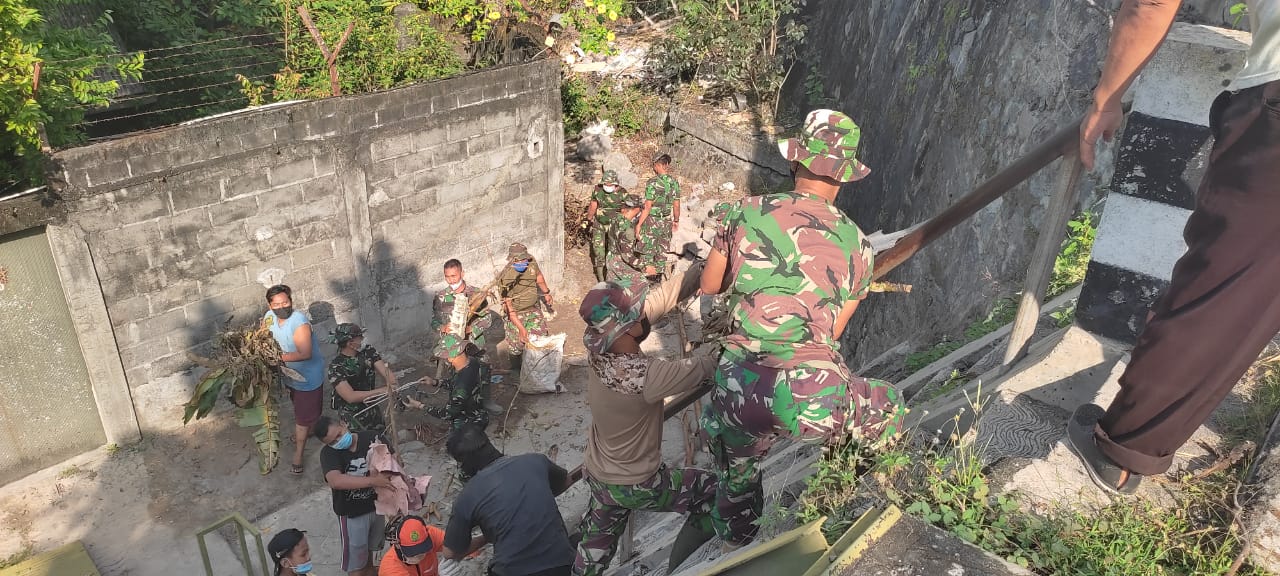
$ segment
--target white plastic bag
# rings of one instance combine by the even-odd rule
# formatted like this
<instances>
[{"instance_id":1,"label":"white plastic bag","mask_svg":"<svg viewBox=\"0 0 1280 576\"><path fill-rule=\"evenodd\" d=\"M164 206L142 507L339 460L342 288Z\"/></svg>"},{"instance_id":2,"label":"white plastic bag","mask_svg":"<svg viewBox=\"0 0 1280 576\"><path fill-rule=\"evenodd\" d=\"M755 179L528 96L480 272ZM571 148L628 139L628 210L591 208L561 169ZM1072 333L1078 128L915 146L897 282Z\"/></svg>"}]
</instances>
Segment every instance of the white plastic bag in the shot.
<instances>
[{"instance_id":1,"label":"white plastic bag","mask_svg":"<svg viewBox=\"0 0 1280 576\"><path fill-rule=\"evenodd\" d=\"M561 333L545 337L530 336L523 355L519 388L519 392L527 394L557 393L564 389L557 383L563 367L566 334Z\"/></svg>"}]
</instances>

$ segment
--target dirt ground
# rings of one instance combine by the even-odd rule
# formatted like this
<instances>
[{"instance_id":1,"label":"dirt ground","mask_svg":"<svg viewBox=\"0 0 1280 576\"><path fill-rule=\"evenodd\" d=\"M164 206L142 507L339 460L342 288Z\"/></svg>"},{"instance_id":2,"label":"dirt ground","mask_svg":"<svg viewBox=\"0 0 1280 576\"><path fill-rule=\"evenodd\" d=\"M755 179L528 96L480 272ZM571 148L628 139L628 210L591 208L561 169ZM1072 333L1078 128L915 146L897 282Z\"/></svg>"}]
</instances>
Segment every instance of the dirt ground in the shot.
<instances>
[{"instance_id":1,"label":"dirt ground","mask_svg":"<svg viewBox=\"0 0 1280 576\"><path fill-rule=\"evenodd\" d=\"M259 525L268 540L279 518L306 516L310 522L332 521L318 464L319 442L308 441L304 475L290 475L287 464L293 447L291 408L281 400L281 465L265 476L259 474L251 433L234 425L229 406L203 420L163 432L149 432L141 443L121 448L107 447L82 455L0 488L0 564L81 539L104 575L154 574L171 572L204 573L194 532L236 512ZM561 465L571 468L580 464L590 417L583 395L588 374L581 339L583 324L576 313L582 296L595 282L584 246L567 247L563 277L549 279L556 295L556 315L549 325L552 333L566 333L564 393L538 396L517 395L514 374L493 389L494 401L511 409L496 419L489 429L500 449L550 451ZM449 464L441 446L445 424L414 410L395 415L404 440L422 441L423 464L437 474ZM404 383L434 373L429 337L424 338L385 355ZM566 153L565 194L586 197L599 176L599 166L576 161ZM642 181L649 176L647 163L658 150L657 140L639 138L618 143L618 149L630 157ZM213 538L209 543L214 575L244 573L224 539ZM675 323L661 324L645 347L649 353L670 356L680 353ZM687 195L696 194L689 207L717 201L716 183L681 182ZM671 424L664 452L674 459L684 452L678 421ZM448 395L427 390L421 396L427 404L442 404ZM565 506L566 520L580 514L586 501L576 502ZM434 487L428 498L446 499L445 487ZM691 340L698 337L695 319L687 323Z\"/></svg>"}]
</instances>

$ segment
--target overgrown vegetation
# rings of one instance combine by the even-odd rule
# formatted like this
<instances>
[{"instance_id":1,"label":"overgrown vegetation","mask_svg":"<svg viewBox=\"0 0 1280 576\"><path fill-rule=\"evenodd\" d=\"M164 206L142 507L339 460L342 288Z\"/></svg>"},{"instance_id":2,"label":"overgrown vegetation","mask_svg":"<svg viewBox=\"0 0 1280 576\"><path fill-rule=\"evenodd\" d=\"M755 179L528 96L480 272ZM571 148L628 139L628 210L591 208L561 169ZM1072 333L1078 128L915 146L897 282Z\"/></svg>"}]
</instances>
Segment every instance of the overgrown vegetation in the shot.
<instances>
[{"instance_id":1,"label":"overgrown vegetation","mask_svg":"<svg viewBox=\"0 0 1280 576\"><path fill-rule=\"evenodd\" d=\"M635 86L624 86L605 81L593 81L582 76L568 75L561 86L562 105L566 134L575 135L588 125L601 120L607 120L619 136L629 136L641 131L644 127L646 111L654 107L656 97Z\"/></svg>"},{"instance_id":2,"label":"overgrown vegetation","mask_svg":"<svg viewBox=\"0 0 1280 576\"><path fill-rule=\"evenodd\" d=\"M1097 230L1098 214L1092 210L1085 210L1067 223L1067 235L1054 262L1053 272L1048 285L1045 300L1056 298L1079 284L1084 280ZM926 349L908 355L904 361L905 366L909 372L915 372L953 352L968 343L987 335L1013 320L1016 314L1018 303L1017 299L1011 297L997 299L984 318L968 326L958 340L945 339ZM1074 319L1075 306L1071 305L1067 309L1055 312L1052 316L1057 326L1062 327L1069 326Z\"/></svg>"},{"instance_id":3,"label":"overgrown vegetation","mask_svg":"<svg viewBox=\"0 0 1280 576\"><path fill-rule=\"evenodd\" d=\"M699 81L708 83L713 96L745 95L752 104L760 104L775 101L789 69L794 64L807 27L795 17L805 2L801 0L689 0L672 4L677 19L666 37L655 44L651 53L655 74L664 81L675 85Z\"/></svg>"},{"instance_id":4,"label":"overgrown vegetation","mask_svg":"<svg viewBox=\"0 0 1280 576\"><path fill-rule=\"evenodd\" d=\"M993 496L979 448L967 442L948 452L938 447L913 454L907 441L892 450L871 453L851 444L825 453L796 509L802 522L828 516L823 532L832 543L854 523L860 485L872 479L883 489L881 496L905 510L1013 563L1043 574L1104 575L1223 574L1233 565L1242 545L1234 520L1233 493L1244 465L1176 486L1177 501L1166 509L1138 500L1118 500L1095 512L1059 509L1043 514L1028 512L1015 492ZM1264 574L1245 565L1238 574ZM867 474L855 474L853 470L868 470Z\"/></svg>"}]
</instances>

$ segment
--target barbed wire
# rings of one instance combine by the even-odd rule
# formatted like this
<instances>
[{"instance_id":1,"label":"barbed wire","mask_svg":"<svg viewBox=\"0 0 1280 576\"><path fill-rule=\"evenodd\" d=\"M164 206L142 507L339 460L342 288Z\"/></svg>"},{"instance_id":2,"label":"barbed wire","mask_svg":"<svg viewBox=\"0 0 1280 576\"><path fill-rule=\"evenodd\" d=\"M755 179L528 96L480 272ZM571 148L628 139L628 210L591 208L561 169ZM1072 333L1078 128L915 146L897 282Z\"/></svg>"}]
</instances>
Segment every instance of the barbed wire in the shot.
<instances>
[{"instance_id":1,"label":"barbed wire","mask_svg":"<svg viewBox=\"0 0 1280 576\"><path fill-rule=\"evenodd\" d=\"M143 75L154 74L176 70L193 68L210 65L209 61L198 61L165 68L153 69L146 68L144 63ZM224 64L228 62L258 58L264 56L261 54L245 54L247 55L219 58L218 61Z\"/></svg>"},{"instance_id":2,"label":"barbed wire","mask_svg":"<svg viewBox=\"0 0 1280 576\"><path fill-rule=\"evenodd\" d=\"M233 85L237 85L241 83L241 79L237 78L232 80L217 82L163 92L155 93L146 93L135 96L110 100L113 105L131 101L157 98L173 94L197 91L220 86ZM263 79L275 76L279 71L251 76L246 76L245 79L250 81ZM325 69L322 67L314 67L305 69L294 70L295 73L304 74Z\"/></svg>"},{"instance_id":3,"label":"barbed wire","mask_svg":"<svg viewBox=\"0 0 1280 576\"><path fill-rule=\"evenodd\" d=\"M130 57L133 53L140 52L147 54L177 50L181 50L190 48L234 40L272 36L279 36L278 32L254 34L229 37L181 45L161 48L137 50L106 55L89 55L63 59L45 60L41 61L46 64L54 64L79 61L92 58L115 57ZM154 60L166 59L175 56L163 56Z\"/></svg>"},{"instance_id":4,"label":"barbed wire","mask_svg":"<svg viewBox=\"0 0 1280 576\"><path fill-rule=\"evenodd\" d=\"M160 82L166 82L184 78L190 78L200 76L209 75L232 70L242 70L265 65L276 64L282 64L283 60L278 62L267 62L248 64L242 64L214 70L194 72L189 74L156 78L134 82L133 85L141 85L152 84Z\"/></svg>"},{"instance_id":5,"label":"barbed wire","mask_svg":"<svg viewBox=\"0 0 1280 576\"><path fill-rule=\"evenodd\" d=\"M97 120L83 121L75 125L77 126L86 126L109 122L114 122L127 119L158 114L175 111L210 106L243 100L249 100L247 95L242 94L236 97L221 100L213 102L205 102L184 106L173 107L136 113L122 116L114 116Z\"/></svg>"}]
</instances>

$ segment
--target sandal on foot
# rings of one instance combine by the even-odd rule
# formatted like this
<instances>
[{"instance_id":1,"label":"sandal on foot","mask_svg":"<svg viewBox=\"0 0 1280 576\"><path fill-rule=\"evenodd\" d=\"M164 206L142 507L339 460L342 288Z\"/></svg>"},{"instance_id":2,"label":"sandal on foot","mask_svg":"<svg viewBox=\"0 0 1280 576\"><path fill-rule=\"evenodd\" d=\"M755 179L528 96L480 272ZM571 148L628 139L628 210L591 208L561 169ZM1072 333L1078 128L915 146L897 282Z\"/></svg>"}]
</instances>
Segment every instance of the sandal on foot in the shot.
<instances>
[{"instance_id":1,"label":"sandal on foot","mask_svg":"<svg viewBox=\"0 0 1280 576\"><path fill-rule=\"evenodd\" d=\"M1107 493L1116 495L1127 496L1135 493L1142 479L1142 475L1129 471L1109 459L1097 446L1094 434L1094 427L1105 412L1101 407L1094 404L1083 404L1074 411L1067 423L1067 446L1081 461L1094 484Z\"/></svg>"},{"instance_id":2,"label":"sandal on foot","mask_svg":"<svg viewBox=\"0 0 1280 576\"><path fill-rule=\"evenodd\" d=\"M304 468L302 464L292 464L291 467L290 472L295 475L300 475L304 473Z\"/></svg>"}]
</instances>

